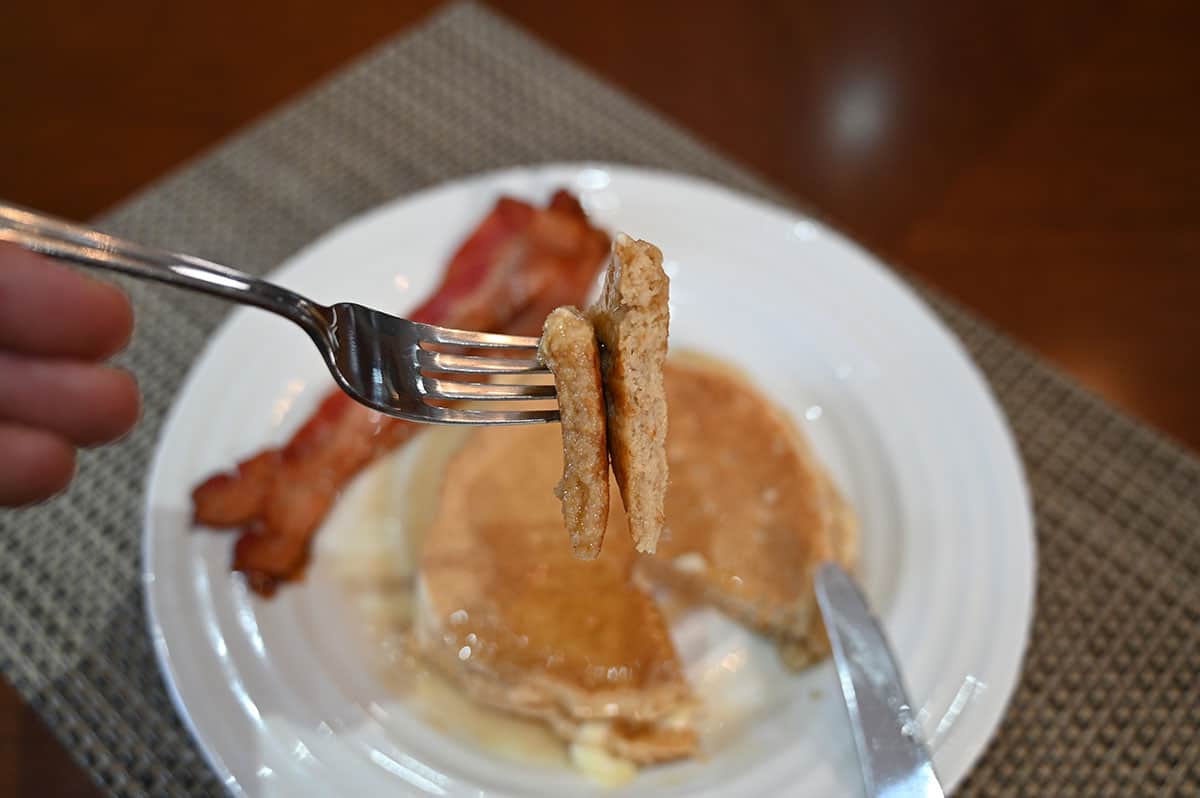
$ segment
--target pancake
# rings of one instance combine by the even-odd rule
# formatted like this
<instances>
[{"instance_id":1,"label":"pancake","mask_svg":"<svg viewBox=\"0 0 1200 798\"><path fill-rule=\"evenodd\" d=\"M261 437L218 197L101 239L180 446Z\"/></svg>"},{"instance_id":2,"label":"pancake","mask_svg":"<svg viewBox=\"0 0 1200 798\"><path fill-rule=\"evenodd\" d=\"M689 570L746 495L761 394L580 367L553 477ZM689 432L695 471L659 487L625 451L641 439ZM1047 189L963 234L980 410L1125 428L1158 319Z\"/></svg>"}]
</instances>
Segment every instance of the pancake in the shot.
<instances>
[{"instance_id":1,"label":"pancake","mask_svg":"<svg viewBox=\"0 0 1200 798\"><path fill-rule=\"evenodd\" d=\"M710 604L777 641L785 662L797 668L828 652L811 582L817 565L831 558L851 567L857 558L857 533L855 517L789 417L739 375L727 369L671 362L666 369L666 387L671 416L667 447L671 476L665 507L666 525L655 556L638 560L638 575L654 584L667 586L694 600Z\"/></svg>"},{"instance_id":2,"label":"pancake","mask_svg":"<svg viewBox=\"0 0 1200 798\"><path fill-rule=\"evenodd\" d=\"M610 484L604 397L599 364L599 347L592 323L574 307L559 307L546 318L539 346L539 357L554 374L562 435L563 475L554 492L562 500L562 516L573 552L579 559L594 559L600 553L608 518Z\"/></svg>"},{"instance_id":3,"label":"pancake","mask_svg":"<svg viewBox=\"0 0 1200 798\"><path fill-rule=\"evenodd\" d=\"M690 755L697 742L685 719L693 699L665 623L651 596L631 582L634 555L619 507L609 514L610 535L603 556L589 562L575 558L561 543L562 511L547 488L557 480L561 449L558 430L551 426L475 430L448 465L441 502L421 553L413 636L419 652L478 702L546 722L560 737L584 749L600 750L632 762L649 763Z\"/></svg>"},{"instance_id":4,"label":"pancake","mask_svg":"<svg viewBox=\"0 0 1200 798\"><path fill-rule=\"evenodd\" d=\"M668 480L668 465L665 447L668 419L662 372L668 345L669 317L668 302L669 280L662 268L662 252L651 244L620 234L615 238L601 298L589 312L601 345L601 363L608 419L608 442L612 466L628 518L630 532L638 552L654 553L663 523L663 509Z\"/></svg>"}]
</instances>

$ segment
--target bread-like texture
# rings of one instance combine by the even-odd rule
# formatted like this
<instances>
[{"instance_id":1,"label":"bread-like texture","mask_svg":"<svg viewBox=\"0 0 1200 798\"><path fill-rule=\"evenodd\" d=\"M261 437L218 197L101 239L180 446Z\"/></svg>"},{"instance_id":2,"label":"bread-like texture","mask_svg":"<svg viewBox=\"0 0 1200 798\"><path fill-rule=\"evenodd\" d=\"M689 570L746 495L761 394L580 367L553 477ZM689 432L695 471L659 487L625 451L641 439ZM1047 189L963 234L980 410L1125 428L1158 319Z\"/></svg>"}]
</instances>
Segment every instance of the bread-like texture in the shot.
<instances>
[{"instance_id":1,"label":"bread-like texture","mask_svg":"<svg viewBox=\"0 0 1200 798\"><path fill-rule=\"evenodd\" d=\"M555 309L546 319L539 347L539 358L555 376L563 449L563 477L554 491L562 502L563 518L574 556L586 560L594 559L600 552L608 520L609 496L609 468L604 397L601 379L598 344L592 323L576 308L567 306Z\"/></svg>"},{"instance_id":2,"label":"bread-like texture","mask_svg":"<svg viewBox=\"0 0 1200 798\"><path fill-rule=\"evenodd\" d=\"M638 552L654 553L663 526L665 497L668 483L667 438L667 404L663 375L669 335L669 279L662 267L663 255L656 246L620 233L615 240L600 300L588 311L601 345L600 357L608 421L608 444L613 470L629 522L629 529Z\"/></svg>"},{"instance_id":3,"label":"bread-like texture","mask_svg":"<svg viewBox=\"0 0 1200 798\"><path fill-rule=\"evenodd\" d=\"M638 560L638 576L653 586L670 588L682 598L713 606L777 642L784 664L798 669L828 654L828 645L811 585L816 567L830 558L853 570L857 557L857 523L855 515L793 421L743 377L726 368L678 362L667 364L666 384L671 408L672 429L668 446L673 478L666 502L667 529L655 557Z\"/></svg>"}]
</instances>

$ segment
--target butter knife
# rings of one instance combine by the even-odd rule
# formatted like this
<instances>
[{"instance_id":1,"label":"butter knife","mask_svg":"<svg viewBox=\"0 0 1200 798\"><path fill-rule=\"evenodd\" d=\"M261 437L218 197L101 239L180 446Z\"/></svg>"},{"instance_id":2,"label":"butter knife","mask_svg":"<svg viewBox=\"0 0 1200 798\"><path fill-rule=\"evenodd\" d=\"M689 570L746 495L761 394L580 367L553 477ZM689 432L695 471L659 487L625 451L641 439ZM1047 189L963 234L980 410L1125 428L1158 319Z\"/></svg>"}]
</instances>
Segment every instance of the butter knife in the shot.
<instances>
[{"instance_id":1,"label":"butter knife","mask_svg":"<svg viewBox=\"0 0 1200 798\"><path fill-rule=\"evenodd\" d=\"M944 793L935 775L929 753L922 741L920 728L904 689L894 657L879 625L851 576L837 564L825 563L816 571L815 592L831 644L840 684L850 722L868 798L943 798Z\"/></svg>"}]
</instances>

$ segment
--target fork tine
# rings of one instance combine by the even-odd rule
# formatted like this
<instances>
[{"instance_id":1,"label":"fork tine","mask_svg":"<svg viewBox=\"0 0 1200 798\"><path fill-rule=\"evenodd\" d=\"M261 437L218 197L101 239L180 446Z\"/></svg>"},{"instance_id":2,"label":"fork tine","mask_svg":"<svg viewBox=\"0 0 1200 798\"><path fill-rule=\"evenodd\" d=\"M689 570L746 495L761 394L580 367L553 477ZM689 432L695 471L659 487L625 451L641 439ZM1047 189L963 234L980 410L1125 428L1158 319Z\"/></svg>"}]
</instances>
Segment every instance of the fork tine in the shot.
<instances>
[{"instance_id":1,"label":"fork tine","mask_svg":"<svg viewBox=\"0 0 1200 798\"><path fill-rule=\"evenodd\" d=\"M517 400L548 399L556 397L556 387L551 384L537 385L515 384L466 383L422 377L421 382L426 398L450 400Z\"/></svg>"},{"instance_id":2,"label":"fork tine","mask_svg":"<svg viewBox=\"0 0 1200 798\"><path fill-rule=\"evenodd\" d=\"M559 410L484 411L480 410L427 406L422 411L425 420L432 423L446 424L493 425L511 425L559 422Z\"/></svg>"},{"instance_id":3,"label":"fork tine","mask_svg":"<svg viewBox=\"0 0 1200 798\"><path fill-rule=\"evenodd\" d=\"M420 368L427 371L464 374L526 374L547 373L546 367L535 358L521 358L517 359L477 357L438 352L417 348L417 357Z\"/></svg>"},{"instance_id":4,"label":"fork tine","mask_svg":"<svg viewBox=\"0 0 1200 798\"><path fill-rule=\"evenodd\" d=\"M423 341L441 344L458 345L465 347L523 349L535 350L538 346L539 338L533 337L515 336L453 329L424 324L417 324L418 330Z\"/></svg>"}]
</instances>

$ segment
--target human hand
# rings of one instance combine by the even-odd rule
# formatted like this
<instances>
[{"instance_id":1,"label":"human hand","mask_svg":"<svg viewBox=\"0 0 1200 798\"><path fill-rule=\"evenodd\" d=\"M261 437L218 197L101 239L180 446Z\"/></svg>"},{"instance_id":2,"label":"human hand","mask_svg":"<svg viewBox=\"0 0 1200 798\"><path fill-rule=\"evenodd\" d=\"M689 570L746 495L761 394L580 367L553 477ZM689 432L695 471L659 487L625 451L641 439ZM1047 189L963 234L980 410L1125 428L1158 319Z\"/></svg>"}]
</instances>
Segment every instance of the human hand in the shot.
<instances>
[{"instance_id":1,"label":"human hand","mask_svg":"<svg viewBox=\"0 0 1200 798\"><path fill-rule=\"evenodd\" d=\"M136 382L128 372L101 363L126 346L132 332L133 316L129 301L120 289L15 246L0 241L0 506L20 506L45 499L66 488L75 470L75 449L115 440L126 433L138 419L140 403Z\"/></svg>"}]
</instances>

